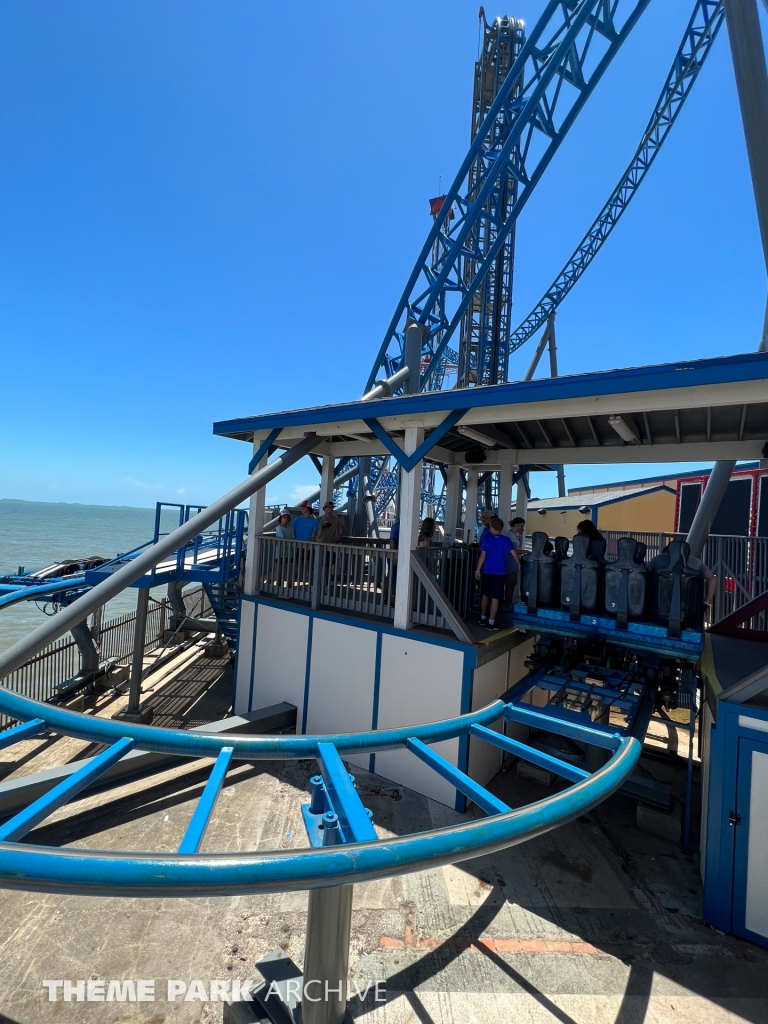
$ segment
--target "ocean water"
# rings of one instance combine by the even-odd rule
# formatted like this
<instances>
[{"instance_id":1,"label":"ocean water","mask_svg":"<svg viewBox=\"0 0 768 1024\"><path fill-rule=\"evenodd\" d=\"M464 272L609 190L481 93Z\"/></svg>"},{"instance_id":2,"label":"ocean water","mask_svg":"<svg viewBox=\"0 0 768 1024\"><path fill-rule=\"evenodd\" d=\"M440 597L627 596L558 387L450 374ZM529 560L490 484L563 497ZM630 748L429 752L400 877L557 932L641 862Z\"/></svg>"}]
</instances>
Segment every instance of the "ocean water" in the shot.
<instances>
[{"instance_id":1,"label":"ocean water","mask_svg":"<svg viewBox=\"0 0 768 1024\"><path fill-rule=\"evenodd\" d=\"M0 499L0 573L16 572L21 565L29 572L58 560L91 556L113 557L151 539L154 531L155 508L142 508L35 502L6 499ZM44 615L32 601L0 609L0 650L5 650L44 620ZM135 609L137 590L130 588L106 606L104 616L109 618ZM164 516L163 529L175 525Z\"/></svg>"}]
</instances>

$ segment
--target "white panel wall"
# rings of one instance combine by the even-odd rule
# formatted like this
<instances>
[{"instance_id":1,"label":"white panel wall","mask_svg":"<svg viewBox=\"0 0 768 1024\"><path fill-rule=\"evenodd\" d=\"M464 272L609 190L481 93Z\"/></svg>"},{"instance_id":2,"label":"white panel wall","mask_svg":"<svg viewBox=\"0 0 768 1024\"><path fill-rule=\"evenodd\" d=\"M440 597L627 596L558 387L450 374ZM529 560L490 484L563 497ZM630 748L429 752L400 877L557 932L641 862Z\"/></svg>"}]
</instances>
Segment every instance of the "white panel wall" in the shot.
<instances>
[{"instance_id":1,"label":"white panel wall","mask_svg":"<svg viewBox=\"0 0 768 1024\"><path fill-rule=\"evenodd\" d=\"M521 644L509 651L507 687L510 688L518 682L527 674L528 670L524 664L525 660L530 654L534 644L534 638L532 637ZM508 736L519 741L524 742L529 736L530 728L526 725L510 721L505 724L505 731ZM530 696L526 698L526 702L534 703ZM540 695L544 691L537 690ZM542 703L546 702L546 698Z\"/></svg>"},{"instance_id":2,"label":"white panel wall","mask_svg":"<svg viewBox=\"0 0 768 1024\"><path fill-rule=\"evenodd\" d=\"M471 711L476 711L497 699L507 690L508 668L508 651L499 657L474 670ZM469 738L469 763L468 774L475 780L483 784L487 783L500 769L502 757L502 750L473 736ZM496 731L503 731L503 718L487 727Z\"/></svg>"},{"instance_id":3,"label":"white panel wall","mask_svg":"<svg viewBox=\"0 0 768 1024\"><path fill-rule=\"evenodd\" d=\"M522 679L529 671L525 665L525 661L531 654L534 644L535 637L531 637L522 643L513 648L509 651L508 668L507 687L510 688Z\"/></svg>"},{"instance_id":4,"label":"white panel wall","mask_svg":"<svg viewBox=\"0 0 768 1024\"><path fill-rule=\"evenodd\" d=\"M308 633L310 620L308 616L260 603L257 615L252 710L283 701L293 704L298 708L297 733L301 730L306 673Z\"/></svg>"},{"instance_id":5,"label":"white panel wall","mask_svg":"<svg viewBox=\"0 0 768 1024\"><path fill-rule=\"evenodd\" d=\"M379 729L426 723L456 716L461 713L461 693L464 655L461 651L395 635L383 634L382 640L378 724ZM406 749L376 753L375 768L377 774L453 807L455 803L455 789ZM458 762L459 740L454 739L433 745L433 749L456 766Z\"/></svg>"},{"instance_id":6,"label":"white panel wall","mask_svg":"<svg viewBox=\"0 0 768 1024\"><path fill-rule=\"evenodd\" d=\"M309 697L306 733L311 734L370 731L372 724L377 635L375 631L328 620L316 618L313 623ZM344 756L346 760L367 770L370 754Z\"/></svg>"},{"instance_id":7,"label":"white panel wall","mask_svg":"<svg viewBox=\"0 0 768 1024\"><path fill-rule=\"evenodd\" d=\"M242 714L250 710L250 693L253 664L253 637L255 613L255 604L250 601L241 601L240 611L235 686L233 705L233 714Z\"/></svg>"}]
</instances>

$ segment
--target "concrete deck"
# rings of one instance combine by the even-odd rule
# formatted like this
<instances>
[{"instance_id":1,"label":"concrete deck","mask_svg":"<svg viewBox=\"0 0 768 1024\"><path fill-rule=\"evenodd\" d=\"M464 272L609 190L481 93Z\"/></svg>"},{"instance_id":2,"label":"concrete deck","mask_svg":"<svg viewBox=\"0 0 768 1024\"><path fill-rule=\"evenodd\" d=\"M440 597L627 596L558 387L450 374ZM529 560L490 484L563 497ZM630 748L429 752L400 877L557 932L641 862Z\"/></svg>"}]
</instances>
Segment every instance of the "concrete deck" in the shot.
<instances>
[{"instance_id":1,"label":"concrete deck","mask_svg":"<svg viewBox=\"0 0 768 1024\"><path fill-rule=\"evenodd\" d=\"M529 844L463 864L356 887L350 977L363 991L368 981L385 981L387 1003L352 1001L352 1015L372 1024L506 1024L510 1022L573 1024L711 1024L729 1021L768 1022L768 951L712 931L701 924L701 888L696 857L682 855L674 844L638 830L634 802L615 796L591 815ZM167 980L202 981L209 995L210 981L255 978L254 962L279 945L302 964L307 894L180 900L95 899L0 891L0 1022L22 1024L40 1022L220 1022L222 1002L167 1001ZM86 798L59 812L30 835L30 841L106 849L175 850L206 779L211 762L196 762ZM314 762L240 764L229 775L204 843L207 850L264 849L307 845L299 809ZM372 808L380 836L447 824L463 817L444 807L355 768L364 802ZM43 979L155 979L155 1001L148 1002L49 1002ZM491 787L512 805L543 797L548 791L511 768L499 774ZM683 794L685 761L649 750L642 769Z\"/></svg>"}]
</instances>

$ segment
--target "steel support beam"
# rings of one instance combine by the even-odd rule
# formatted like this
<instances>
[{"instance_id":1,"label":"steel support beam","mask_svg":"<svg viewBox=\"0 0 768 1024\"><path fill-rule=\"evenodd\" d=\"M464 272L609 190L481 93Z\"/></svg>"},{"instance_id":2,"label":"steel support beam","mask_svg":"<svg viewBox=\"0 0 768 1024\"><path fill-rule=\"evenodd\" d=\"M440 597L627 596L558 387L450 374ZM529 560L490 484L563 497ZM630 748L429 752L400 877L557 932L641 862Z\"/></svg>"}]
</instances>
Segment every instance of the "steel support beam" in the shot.
<instances>
[{"instance_id":1,"label":"steel support beam","mask_svg":"<svg viewBox=\"0 0 768 1024\"><path fill-rule=\"evenodd\" d=\"M346 1013L352 907L354 885L346 885L311 889L309 893L304 969L304 997L302 1001L302 1024L343 1024Z\"/></svg>"},{"instance_id":2,"label":"steel support beam","mask_svg":"<svg viewBox=\"0 0 768 1024\"><path fill-rule=\"evenodd\" d=\"M466 500L464 523L464 531L465 543L470 544L476 540L477 521L478 470L474 469L467 469L467 477Z\"/></svg>"},{"instance_id":3,"label":"steel support beam","mask_svg":"<svg viewBox=\"0 0 768 1024\"><path fill-rule=\"evenodd\" d=\"M146 630L149 599L149 588L141 588L138 592L133 651L132 657L128 705L120 717L127 717L131 719L141 717L139 709L143 671L143 663L146 640Z\"/></svg>"},{"instance_id":4,"label":"steel support beam","mask_svg":"<svg viewBox=\"0 0 768 1024\"><path fill-rule=\"evenodd\" d=\"M699 557L706 543L712 523L716 515L726 490L736 463L735 461L717 461L714 466L689 532L687 536L687 541L690 546L692 555Z\"/></svg>"},{"instance_id":5,"label":"steel support beam","mask_svg":"<svg viewBox=\"0 0 768 1024\"><path fill-rule=\"evenodd\" d=\"M768 75L759 17L756 0L725 0L725 14L753 187L766 267L768 270Z\"/></svg>"},{"instance_id":6,"label":"steel support beam","mask_svg":"<svg viewBox=\"0 0 768 1024\"><path fill-rule=\"evenodd\" d=\"M408 472L401 467L400 486L400 522L398 575L394 614L394 626L400 629L409 629L410 623L412 577L409 560L410 552L417 546L421 494L422 462L418 461ZM424 429L420 427L409 427L405 429L404 448L406 456L413 454L422 445L424 438Z\"/></svg>"},{"instance_id":7,"label":"steel support beam","mask_svg":"<svg viewBox=\"0 0 768 1024\"><path fill-rule=\"evenodd\" d=\"M768 270L768 74L756 0L725 0L725 14L753 187L765 262ZM736 461L720 461L715 464L687 538L692 554L699 557L707 540L711 526L726 490ZM758 351L766 351L767 339L768 308Z\"/></svg>"},{"instance_id":8,"label":"steel support beam","mask_svg":"<svg viewBox=\"0 0 768 1024\"><path fill-rule=\"evenodd\" d=\"M70 631L80 651L81 663L78 675L84 675L98 671L100 661L98 652L95 645L94 640L86 620L73 626Z\"/></svg>"}]
</instances>

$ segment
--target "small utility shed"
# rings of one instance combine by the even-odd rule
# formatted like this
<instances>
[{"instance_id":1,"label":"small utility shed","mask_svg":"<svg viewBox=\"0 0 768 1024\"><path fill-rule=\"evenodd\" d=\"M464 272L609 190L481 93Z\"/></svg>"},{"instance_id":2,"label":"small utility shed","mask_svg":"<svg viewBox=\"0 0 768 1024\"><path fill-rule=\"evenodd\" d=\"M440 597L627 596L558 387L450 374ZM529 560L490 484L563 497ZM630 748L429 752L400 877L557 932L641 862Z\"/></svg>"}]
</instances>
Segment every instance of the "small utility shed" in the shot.
<instances>
[{"instance_id":1,"label":"small utility shed","mask_svg":"<svg viewBox=\"0 0 768 1024\"><path fill-rule=\"evenodd\" d=\"M712 926L768 947L768 629L768 592L721 621L709 631L702 665L705 699L702 722L702 791L704 798L702 819L701 864L705 887L704 919Z\"/></svg>"}]
</instances>

